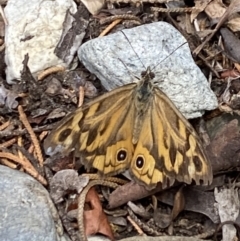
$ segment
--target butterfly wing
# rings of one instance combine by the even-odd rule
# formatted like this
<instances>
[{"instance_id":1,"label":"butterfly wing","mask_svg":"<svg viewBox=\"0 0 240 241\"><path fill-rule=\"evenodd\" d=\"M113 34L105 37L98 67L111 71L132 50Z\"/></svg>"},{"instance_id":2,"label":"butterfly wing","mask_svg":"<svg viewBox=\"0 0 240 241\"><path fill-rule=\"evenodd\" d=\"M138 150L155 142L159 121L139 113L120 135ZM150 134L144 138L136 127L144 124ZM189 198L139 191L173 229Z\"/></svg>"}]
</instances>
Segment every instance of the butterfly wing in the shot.
<instances>
[{"instance_id":1,"label":"butterfly wing","mask_svg":"<svg viewBox=\"0 0 240 241\"><path fill-rule=\"evenodd\" d=\"M158 182L162 183L163 188L167 186L171 186L175 180L189 184L194 180L198 185L202 179L203 184L207 184L212 181L212 174L211 165L203 149L199 138L193 128L185 118L178 110L166 95L156 87L153 88L153 97L149 103L149 107L145 116L131 165L130 171L136 179L138 181L145 184L150 189L156 186Z\"/></svg>"},{"instance_id":2,"label":"butterfly wing","mask_svg":"<svg viewBox=\"0 0 240 241\"><path fill-rule=\"evenodd\" d=\"M81 156L84 164L87 168L94 167L104 174L115 174L123 171L128 168L132 159L134 148L132 142L132 132L134 121L135 110L133 101L136 84L133 83L107 93L86 104L83 108L80 108L62 120L60 124L54 129L46 139L44 143L44 147L46 154L51 155L57 152L63 152L65 155L73 150L75 151L75 156Z\"/></svg>"}]
</instances>

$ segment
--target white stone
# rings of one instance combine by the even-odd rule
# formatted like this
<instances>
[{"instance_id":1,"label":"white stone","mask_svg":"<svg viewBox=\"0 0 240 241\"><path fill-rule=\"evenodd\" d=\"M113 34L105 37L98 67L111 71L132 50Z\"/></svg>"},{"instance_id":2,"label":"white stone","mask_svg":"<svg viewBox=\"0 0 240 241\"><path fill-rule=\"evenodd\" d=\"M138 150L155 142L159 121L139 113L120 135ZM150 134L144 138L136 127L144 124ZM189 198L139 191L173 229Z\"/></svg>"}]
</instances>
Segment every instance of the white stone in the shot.
<instances>
[{"instance_id":1,"label":"white stone","mask_svg":"<svg viewBox=\"0 0 240 241\"><path fill-rule=\"evenodd\" d=\"M192 58L190 50L187 44L181 45L186 42L185 38L173 27L169 24L165 22L155 22L130 29L122 30L125 34L118 32L105 37L101 37L88 41L79 48L78 53L79 58L88 70L96 75L100 80L102 84L107 90L111 90L119 86L136 81L135 75L140 78L141 72L149 66L152 68L156 76L154 80L158 82L158 86L163 90L187 118L193 118L201 116L205 110L210 110L217 107L217 98L210 88L207 80Z\"/></svg>"},{"instance_id":2,"label":"white stone","mask_svg":"<svg viewBox=\"0 0 240 241\"><path fill-rule=\"evenodd\" d=\"M66 66L66 64L54 54L54 50L60 39L62 32L63 24L67 10L74 14L77 10L74 0L54 0L50 1L44 0L8 0L7 5L4 10L7 19L9 24L6 26L5 37L5 42L6 46L5 53L5 61L7 65L6 74L8 83L13 83L13 79L20 79L20 72L23 67L22 62L24 58L24 55L28 53L30 57L28 65L32 73L35 73L43 70L49 67L59 65ZM23 40L29 37L31 39L23 41Z\"/></svg>"}]
</instances>

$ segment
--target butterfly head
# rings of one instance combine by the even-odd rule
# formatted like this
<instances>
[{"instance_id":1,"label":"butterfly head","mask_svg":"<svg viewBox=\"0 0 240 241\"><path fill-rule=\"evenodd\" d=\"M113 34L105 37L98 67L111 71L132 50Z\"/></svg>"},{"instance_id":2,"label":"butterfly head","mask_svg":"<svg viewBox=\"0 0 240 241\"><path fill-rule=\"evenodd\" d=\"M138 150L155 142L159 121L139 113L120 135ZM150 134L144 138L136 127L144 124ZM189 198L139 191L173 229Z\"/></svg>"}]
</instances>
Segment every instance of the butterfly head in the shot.
<instances>
[{"instance_id":1,"label":"butterfly head","mask_svg":"<svg viewBox=\"0 0 240 241\"><path fill-rule=\"evenodd\" d=\"M150 67L150 66L144 71L142 71L141 76L145 83L146 82L151 82L155 77L155 75L152 71Z\"/></svg>"}]
</instances>

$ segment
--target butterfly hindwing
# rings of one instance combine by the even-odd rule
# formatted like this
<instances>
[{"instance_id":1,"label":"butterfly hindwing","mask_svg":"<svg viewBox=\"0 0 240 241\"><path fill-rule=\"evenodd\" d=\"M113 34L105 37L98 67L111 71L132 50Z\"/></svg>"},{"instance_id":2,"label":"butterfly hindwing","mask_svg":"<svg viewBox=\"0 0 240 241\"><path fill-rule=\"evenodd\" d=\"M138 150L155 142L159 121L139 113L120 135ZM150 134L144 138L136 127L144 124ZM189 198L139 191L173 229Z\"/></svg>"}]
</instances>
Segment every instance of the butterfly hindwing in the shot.
<instances>
[{"instance_id":1,"label":"butterfly hindwing","mask_svg":"<svg viewBox=\"0 0 240 241\"><path fill-rule=\"evenodd\" d=\"M207 184L212 181L212 175L211 166L202 148L199 138L193 128L164 93L156 87L154 87L153 95L154 97L149 105L148 113L146 114L135 150L130 170L137 181L144 183L147 187L152 188L159 182L161 182L163 187L172 185L176 179L180 182L191 183L193 179L198 185L202 179L202 183Z\"/></svg>"}]
</instances>

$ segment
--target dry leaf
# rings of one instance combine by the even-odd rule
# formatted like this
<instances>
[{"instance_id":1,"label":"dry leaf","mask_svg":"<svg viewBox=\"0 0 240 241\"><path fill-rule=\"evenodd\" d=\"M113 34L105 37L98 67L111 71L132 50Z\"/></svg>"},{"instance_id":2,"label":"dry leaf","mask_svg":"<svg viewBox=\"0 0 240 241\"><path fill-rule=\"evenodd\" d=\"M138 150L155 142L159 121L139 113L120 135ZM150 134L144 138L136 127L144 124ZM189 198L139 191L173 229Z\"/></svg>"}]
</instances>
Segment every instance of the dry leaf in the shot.
<instances>
[{"instance_id":1,"label":"dry leaf","mask_svg":"<svg viewBox=\"0 0 240 241\"><path fill-rule=\"evenodd\" d=\"M2 85L0 85L0 106L4 106L8 108L9 109L13 109L17 107L18 105L18 101L16 101L16 99L18 96L18 94L12 91L7 89Z\"/></svg>"},{"instance_id":2,"label":"dry leaf","mask_svg":"<svg viewBox=\"0 0 240 241\"><path fill-rule=\"evenodd\" d=\"M78 176L78 175L77 171L70 169L65 169L67 170L62 170L56 173L53 177L50 183L50 194L55 204L62 202L64 199L63 197L71 191L76 191L76 193L80 193L84 187L88 184L89 180L89 176Z\"/></svg>"},{"instance_id":3,"label":"dry leaf","mask_svg":"<svg viewBox=\"0 0 240 241\"><path fill-rule=\"evenodd\" d=\"M204 10L211 0L195 0L195 7L192 12L191 15L190 20L191 18L191 22L193 22L193 20L197 18L198 14L202 12L203 10L204 12Z\"/></svg>"},{"instance_id":4,"label":"dry leaf","mask_svg":"<svg viewBox=\"0 0 240 241\"><path fill-rule=\"evenodd\" d=\"M105 213L103 211L101 203L98 195L94 188L91 188L88 193L86 197L86 203L90 203L91 210L88 210L84 211L85 232L87 236L90 235L98 233L102 234L108 237L112 240L114 240L113 234Z\"/></svg>"},{"instance_id":5,"label":"dry leaf","mask_svg":"<svg viewBox=\"0 0 240 241\"><path fill-rule=\"evenodd\" d=\"M214 204L215 200L212 192L206 192L202 191L195 187L187 186L183 191L183 195L186 197L184 210L200 213L205 215L211 219L214 223L218 223L219 222L219 218L215 211ZM176 188L172 188L171 190L167 190L158 194L157 195L157 199L161 202L172 206L174 205L173 201L176 194Z\"/></svg>"},{"instance_id":6,"label":"dry leaf","mask_svg":"<svg viewBox=\"0 0 240 241\"><path fill-rule=\"evenodd\" d=\"M240 31L240 15L238 14L236 14L236 17L234 14L234 18L230 19L227 23L227 27L231 29L233 32L237 32Z\"/></svg>"},{"instance_id":7,"label":"dry leaf","mask_svg":"<svg viewBox=\"0 0 240 241\"><path fill-rule=\"evenodd\" d=\"M105 4L105 0L82 0L82 2L91 14L94 15L98 13L100 9L102 9L103 8Z\"/></svg>"},{"instance_id":8,"label":"dry leaf","mask_svg":"<svg viewBox=\"0 0 240 241\"><path fill-rule=\"evenodd\" d=\"M220 32L223 38L225 52L230 59L235 62L240 63L240 41L229 29L225 28L221 28Z\"/></svg>"},{"instance_id":9,"label":"dry leaf","mask_svg":"<svg viewBox=\"0 0 240 241\"><path fill-rule=\"evenodd\" d=\"M210 18L212 23L215 23L222 17L226 10L226 8L223 4L222 1L216 0L215 0L211 2L206 6L205 11L205 12L209 18Z\"/></svg>"}]
</instances>

